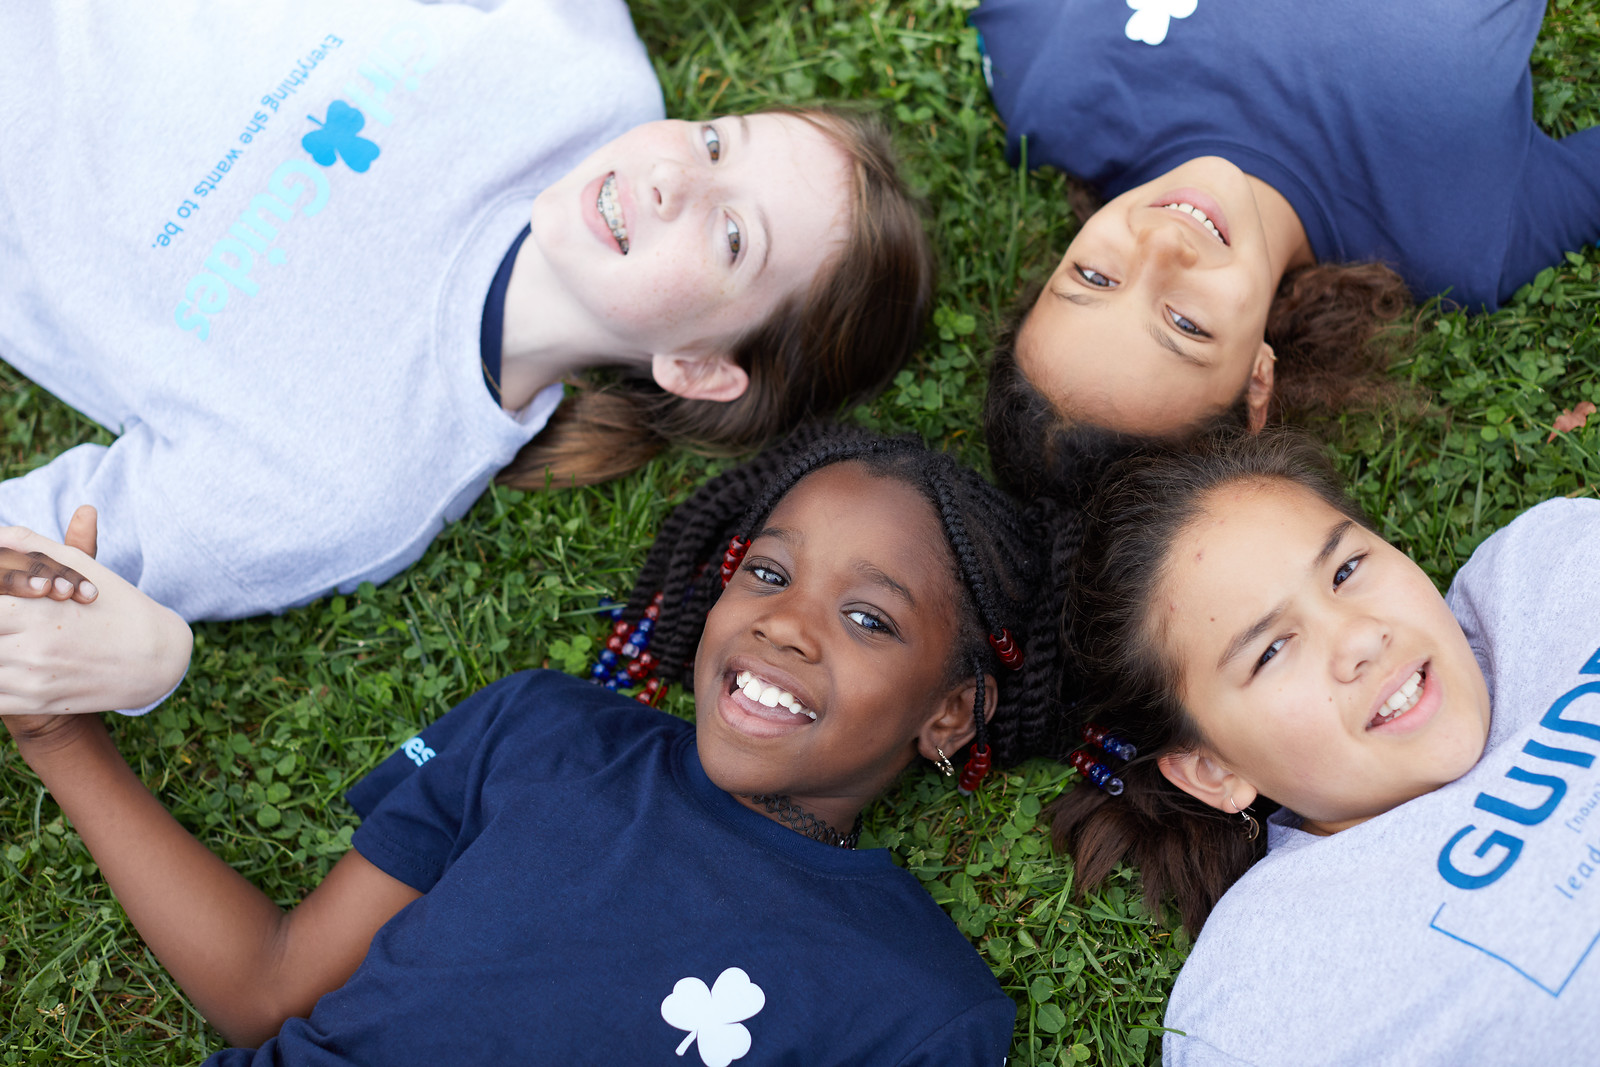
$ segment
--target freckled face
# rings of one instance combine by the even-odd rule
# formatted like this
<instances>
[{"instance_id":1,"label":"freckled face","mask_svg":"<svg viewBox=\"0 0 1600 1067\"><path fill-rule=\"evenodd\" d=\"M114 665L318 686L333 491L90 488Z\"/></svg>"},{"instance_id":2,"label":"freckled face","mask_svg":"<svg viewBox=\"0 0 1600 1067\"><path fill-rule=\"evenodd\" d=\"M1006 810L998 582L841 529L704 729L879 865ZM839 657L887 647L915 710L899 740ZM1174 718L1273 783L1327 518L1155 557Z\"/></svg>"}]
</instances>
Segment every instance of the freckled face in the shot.
<instances>
[{"instance_id":1,"label":"freckled face","mask_svg":"<svg viewBox=\"0 0 1600 1067\"><path fill-rule=\"evenodd\" d=\"M1229 407L1243 393L1262 346L1267 314L1277 282L1259 206L1243 171L1217 156L1193 160L1112 200L1084 222L1040 296L1018 338L1017 356L1021 370L1056 406L1071 417L1126 433L1168 435Z\"/></svg>"},{"instance_id":2,"label":"freckled face","mask_svg":"<svg viewBox=\"0 0 1600 1067\"><path fill-rule=\"evenodd\" d=\"M746 330L767 319L784 299L806 287L843 246L850 213L850 164L843 150L813 125L789 115L759 114L705 122L661 121L638 126L608 143L539 195L532 211L532 239L574 296L623 343L648 353L720 353Z\"/></svg>"},{"instance_id":3,"label":"freckled face","mask_svg":"<svg viewBox=\"0 0 1600 1067\"><path fill-rule=\"evenodd\" d=\"M841 830L917 756L917 737L950 696L945 676L957 635L955 568L932 508L917 491L849 462L828 466L804 478L781 501L751 544L741 566L710 613L696 657L697 743L706 774L721 788L737 796L781 793Z\"/></svg>"},{"instance_id":4,"label":"freckled face","mask_svg":"<svg viewBox=\"0 0 1600 1067\"><path fill-rule=\"evenodd\" d=\"M1486 683L1461 629L1430 580L1409 558L1299 485L1274 481L1232 484L1213 493L1201 518L1179 536L1169 557L1151 621L1181 668L1181 701L1198 725L1209 754L1263 795L1299 813L1313 832L1332 832L1356 824L1461 777L1479 758L1487 738L1490 710Z\"/></svg>"}]
</instances>

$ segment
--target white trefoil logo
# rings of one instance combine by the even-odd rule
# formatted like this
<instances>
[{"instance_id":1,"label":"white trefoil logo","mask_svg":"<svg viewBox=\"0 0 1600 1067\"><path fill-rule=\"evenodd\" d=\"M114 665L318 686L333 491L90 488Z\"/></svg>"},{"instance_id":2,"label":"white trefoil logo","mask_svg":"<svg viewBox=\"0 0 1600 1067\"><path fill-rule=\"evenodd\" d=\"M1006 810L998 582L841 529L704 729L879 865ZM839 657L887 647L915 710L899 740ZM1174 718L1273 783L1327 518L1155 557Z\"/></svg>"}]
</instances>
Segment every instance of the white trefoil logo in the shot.
<instances>
[{"instance_id":1,"label":"white trefoil logo","mask_svg":"<svg viewBox=\"0 0 1600 1067\"><path fill-rule=\"evenodd\" d=\"M1143 42L1151 46L1160 45L1167 37L1171 18L1181 19L1192 15L1197 7L1198 0L1127 0L1128 6L1134 11L1125 28L1126 35L1130 40Z\"/></svg>"},{"instance_id":2,"label":"white trefoil logo","mask_svg":"<svg viewBox=\"0 0 1600 1067\"><path fill-rule=\"evenodd\" d=\"M675 1051L680 1058L698 1038L698 1052L706 1067L725 1067L747 1054L751 1046L751 1035L742 1022L758 1013L765 1004L765 994L741 968L731 967L721 972L710 989L697 976L680 979L659 1007L663 1018L670 1026L690 1032Z\"/></svg>"}]
</instances>

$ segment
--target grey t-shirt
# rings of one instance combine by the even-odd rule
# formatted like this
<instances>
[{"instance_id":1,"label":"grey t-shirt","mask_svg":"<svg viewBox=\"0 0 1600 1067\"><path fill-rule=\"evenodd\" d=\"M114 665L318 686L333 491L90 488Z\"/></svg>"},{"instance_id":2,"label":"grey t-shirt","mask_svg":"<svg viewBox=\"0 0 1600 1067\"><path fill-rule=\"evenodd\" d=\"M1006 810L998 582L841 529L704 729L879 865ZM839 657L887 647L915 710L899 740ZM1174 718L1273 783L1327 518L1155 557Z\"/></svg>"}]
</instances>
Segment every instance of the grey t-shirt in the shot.
<instances>
[{"instance_id":1,"label":"grey t-shirt","mask_svg":"<svg viewBox=\"0 0 1600 1067\"><path fill-rule=\"evenodd\" d=\"M1176 984L1165 1019L1164 1061L1168 1064L1550 1064L1600 1061L1600 963L1591 958L1600 936L1600 611L1595 570L1600 561L1600 501L1559 499L1540 504L1486 541L1462 569L1447 596L1488 680L1493 720L1484 755L1463 778L1346 831L1320 838L1294 828L1294 816L1280 812L1269 825L1270 853L1227 893L1212 914Z\"/></svg>"}]
</instances>

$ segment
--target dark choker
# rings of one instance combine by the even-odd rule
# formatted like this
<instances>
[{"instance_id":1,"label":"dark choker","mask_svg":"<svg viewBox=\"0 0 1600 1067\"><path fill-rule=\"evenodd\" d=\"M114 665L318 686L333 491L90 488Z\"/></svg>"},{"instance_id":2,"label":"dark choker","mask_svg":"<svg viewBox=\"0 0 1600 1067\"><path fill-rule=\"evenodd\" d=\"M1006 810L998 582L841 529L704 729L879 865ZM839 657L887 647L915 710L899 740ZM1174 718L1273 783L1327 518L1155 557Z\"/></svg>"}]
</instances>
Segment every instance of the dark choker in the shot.
<instances>
[{"instance_id":1,"label":"dark choker","mask_svg":"<svg viewBox=\"0 0 1600 1067\"><path fill-rule=\"evenodd\" d=\"M849 833L842 833L824 821L796 806L788 796L770 795L754 795L749 798L786 825L805 836L822 843L846 849L856 849L862 828L862 816L858 814Z\"/></svg>"}]
</instances>

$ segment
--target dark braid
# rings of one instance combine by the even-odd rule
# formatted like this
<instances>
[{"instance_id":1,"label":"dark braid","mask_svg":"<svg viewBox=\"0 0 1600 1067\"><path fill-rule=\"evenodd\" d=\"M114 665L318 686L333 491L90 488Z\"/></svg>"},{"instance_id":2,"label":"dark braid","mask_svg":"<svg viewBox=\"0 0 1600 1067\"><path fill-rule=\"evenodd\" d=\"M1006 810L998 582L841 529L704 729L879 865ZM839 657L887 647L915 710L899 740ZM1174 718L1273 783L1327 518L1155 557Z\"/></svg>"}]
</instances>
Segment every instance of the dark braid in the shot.
<instances>
[{"instance_id":1,"label":"dark braid","mask_svg":"<svg viewBox=\"0 0 1600 1067\"><path fill-rule=\"evenodd\" d=\"M784 496L809 473L839 462L862 462L874 475L895 479L919 491L933 508L955 564L963 617L951 663L951 682L970 673L976 677L975 746L992 746L995 760L1006 765L1034 755L1061 755L1064 735L1057 698L1059 594L1044 572L1047 559L1038 516L1022 514L1010 498L944 453L931 451L915 437L886 438L859 428L812 423L750 461L707 481L665 521L643 565L627 605L619 611L618 632L640 624L654 602L661 605L648 641L658 682L693 685L693 661L708 613L723 589L719 571L732 537L752 537ZM990 645L989 634L1011 633L1024 654L1020 670L1006 668ZM983 721L987 674L998 681L998 702L992 722ZM620 671L614 688L626 688L644 677Z\"/></svg>"}]
</instances>

